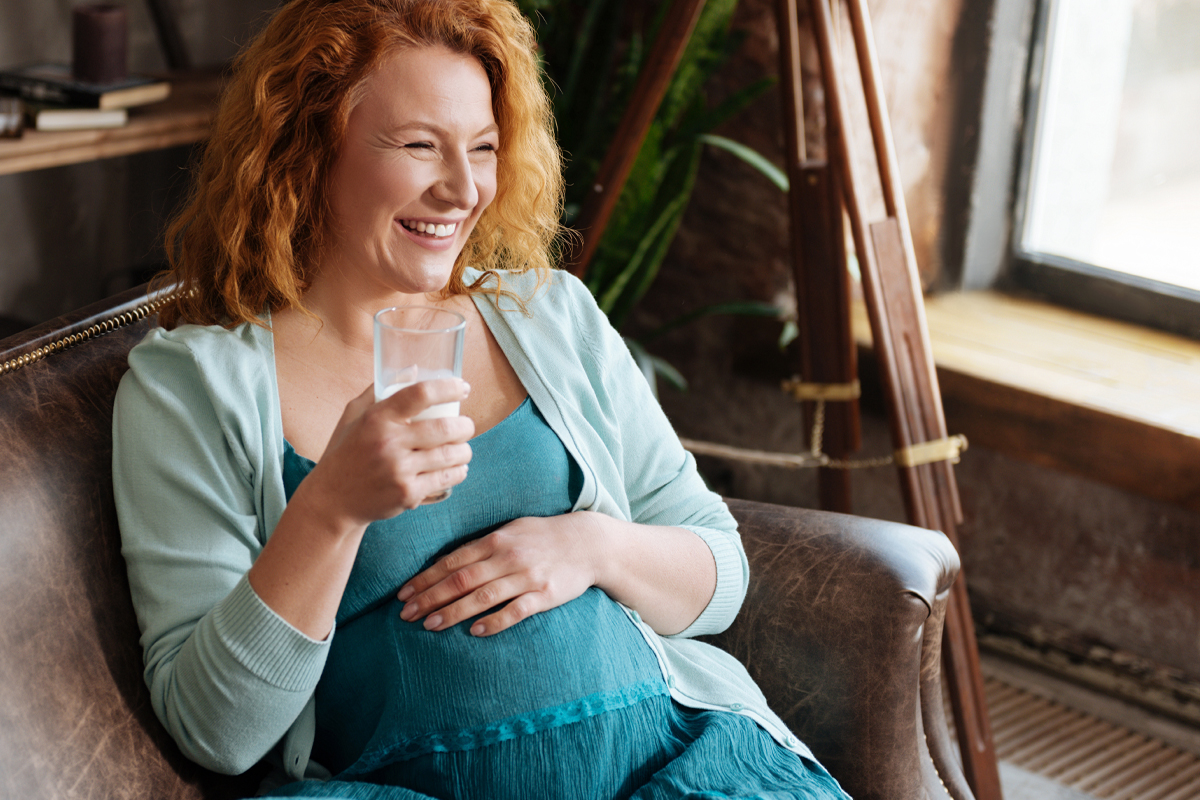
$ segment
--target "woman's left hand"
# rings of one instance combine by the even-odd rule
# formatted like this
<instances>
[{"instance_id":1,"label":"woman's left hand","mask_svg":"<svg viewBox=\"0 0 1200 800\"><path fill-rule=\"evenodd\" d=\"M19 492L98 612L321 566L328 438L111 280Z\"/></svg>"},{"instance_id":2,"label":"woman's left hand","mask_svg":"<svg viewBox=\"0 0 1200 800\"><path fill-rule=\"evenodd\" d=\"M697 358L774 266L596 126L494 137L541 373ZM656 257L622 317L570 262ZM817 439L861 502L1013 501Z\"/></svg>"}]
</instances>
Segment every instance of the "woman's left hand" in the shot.
<instances>
[{"instance_id":1,"label":"woman's left hand","mask_svg":"<svg viewBox=\"0 0 1200 800\"><path fill-rule=\"evenodd\" d=\"M425 617L424 628L441 631L506 602L506 606L472 624L471 633L479 637L498 633L531 616L573 600L597 582L595 555L601 532L587 511L546 518L530 517L516 519L480 539L465 544L410 580L400 591L397 599L407 602L400 615L406 622Z\"/></svg>"}]
</instances>

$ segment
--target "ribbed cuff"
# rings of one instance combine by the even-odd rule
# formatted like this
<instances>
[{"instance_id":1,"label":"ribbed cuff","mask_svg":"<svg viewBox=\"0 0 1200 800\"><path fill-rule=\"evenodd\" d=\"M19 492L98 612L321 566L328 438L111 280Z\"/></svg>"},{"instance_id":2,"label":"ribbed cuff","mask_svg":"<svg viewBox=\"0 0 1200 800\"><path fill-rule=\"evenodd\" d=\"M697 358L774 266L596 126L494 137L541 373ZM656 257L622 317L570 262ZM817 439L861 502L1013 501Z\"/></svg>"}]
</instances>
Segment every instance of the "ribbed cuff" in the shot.
<instances>
[{"instance_id":1,"label":"ribbed cuff","mask_svg":"<svg viewBox=\"0 0 1200 800\"><path fill-rule=\"evenodd\" d=\"M733 621L744 599L748 577L743 554L728 533L710 528L683 525L679 526L696 534L707 544L714 558L716 569L716 587L713 596L704 610L696 620L684 630L671 636L683 638L715 633L725 630Z\"/></svg>"},{"instance_id":2,"label":"ribbed cuff","mask_svg":"<svg viewBox=\"0 0 1200 800\"><path fill-rule=\"evenodd\" d=\"M244 575L237 585L214 611L213 625L221 641L235 659L253 674L268 684L287 691L301 691L314 688L323 669L333 633L322 642L311 639L288 623L260 599Z\"/></svg>"}]
</instances>

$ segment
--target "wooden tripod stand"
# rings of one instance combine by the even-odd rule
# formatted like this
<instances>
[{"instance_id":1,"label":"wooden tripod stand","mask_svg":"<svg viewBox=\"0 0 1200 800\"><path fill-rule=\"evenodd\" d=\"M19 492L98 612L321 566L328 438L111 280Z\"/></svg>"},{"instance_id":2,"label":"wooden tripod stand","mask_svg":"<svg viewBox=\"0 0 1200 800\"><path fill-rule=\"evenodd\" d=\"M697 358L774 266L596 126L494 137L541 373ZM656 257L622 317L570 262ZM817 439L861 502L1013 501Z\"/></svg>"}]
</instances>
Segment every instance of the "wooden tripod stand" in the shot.
<instances>
[{"instance_id":1,"label":"wooden tripod stand","mask_svg":"<svg viewBox=\"0 0 1200 800\"><path fill-rule=\"evenodd\" d=\"M804 140L798 0L778 0L782 85L785 106L793 259L801 311L802 366L806 380L814 385L845 384L856 377L849 318L849 295L845 271L843 207L849 220L859 265L907 514L913 524L943 531L957 547L956 527L962 517L952 463L958 457L948 437L925 320L921 288L865 0L846 0L887 217L868 225L852 143L831 5L827 0L809 0L809 10L821 64L827 115L828 162L809 161ZM943 659L966 778L978 800L1000 799L1000 785L964 578L960 575L953 587L947 611ZM827 425L836 457L857 449L857 407L843 403ZM819 475L821 505L831 510L850 511L847 472L822 468ZM922 712L925 726L945 724L939 693L922 688ZM945 763L953 754L933 752L933 761ZM963 787L947 785L952 796L966 797Z\"/></svg>"},{"instance_id":2,"label":"wooden tripod stand","mask_svg":"<svg viewBox=\"0 0 1200 800\"><path fill-rule=\"evenodd\" d=\"M908 519L915 525L943 531L957 547L956 527L962 517L952 465L959 451L947 432L925 321L923 298L865 0L832 0L847 5L885 208L885 218L868 223L842 79L847 70L840 60L831 0L777 0L792 253L798 304L803 382L794 386L793 395L805 403L806 424L811 431L827 400L834 403L824 417L828 455L840 459L859 449L858 385L855 350L850 328L850 298L844 219L849 219L884 392L898 471ZM578 222L582 238L571 267L578 276L584 273L705 0L674 0ZM942 656L967 786L960 785L957 769L938 769L949 794L956 799L1001 800L999 778L964 578L960 574L949 599ZM827 159L810 160L805 137L799 2L807 4L820 63L826 114ZM922 671L921 714L926 729L946 725L935 653ZM850 512L849 476L845 470L821 467L818 478L821 508ZM935 746L930 754L935 766L951 764L955 755Z\"/></svg>"}]
</instances>

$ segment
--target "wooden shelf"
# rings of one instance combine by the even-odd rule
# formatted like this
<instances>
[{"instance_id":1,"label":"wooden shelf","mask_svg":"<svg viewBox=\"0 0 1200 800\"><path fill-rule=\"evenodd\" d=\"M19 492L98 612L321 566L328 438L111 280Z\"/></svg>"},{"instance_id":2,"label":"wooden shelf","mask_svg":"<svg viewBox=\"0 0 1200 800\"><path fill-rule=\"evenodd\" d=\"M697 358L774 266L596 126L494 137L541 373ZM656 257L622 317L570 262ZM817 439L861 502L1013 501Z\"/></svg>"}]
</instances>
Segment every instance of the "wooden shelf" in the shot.
<instances>
[{"instance_id":1,"label":"wooden shelf","mask_svg":"<svg viewBox=\"0 0 1200 800\"><path fill-rule=\"evenodd\" d=\"M172 88L171 96L162 102L130 110L129 122L121 128L57 132L26 131L21 139L0 139L0 174L8 174L59 166L195 143L207 135L215 108L220 79L214 75L171 77Z\"/></svg>"},{"instance_id":2,"label":"wooden shelf","mask_svg":"<svg viewBox=\"0 0 1200 800\"><path fill-rule=\"evenodd\" d=\"M1200 342L1045 304L991 292L942 294L925 300L929 332L950 433L963 433L974 443L1029 461L1075 473L1200 511ZM871 345L865 309L859 303L854 314L855 336L864 349Z\"/></svg>"}]
</instances>

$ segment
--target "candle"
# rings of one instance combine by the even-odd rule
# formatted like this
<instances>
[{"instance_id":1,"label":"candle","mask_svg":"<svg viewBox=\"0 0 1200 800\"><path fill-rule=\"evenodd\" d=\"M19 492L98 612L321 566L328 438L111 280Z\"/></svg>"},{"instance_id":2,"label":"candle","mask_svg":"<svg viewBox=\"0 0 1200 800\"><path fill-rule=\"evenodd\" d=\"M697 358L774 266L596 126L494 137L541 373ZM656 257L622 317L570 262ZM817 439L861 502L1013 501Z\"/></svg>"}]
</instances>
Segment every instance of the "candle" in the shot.
<instances>
[{"instance_id":1,"label":"candle","mask_svg":"<svg viewBox=\"0 0 1200 800\"><path fill-rule=\"evenodd\" d=\"M78 80L100 84L109 84L125 79L127 72L127 16L124 6L105 4L93 4L76 7L73 11L73 75Z\"/></svg>"}]
</instances>

